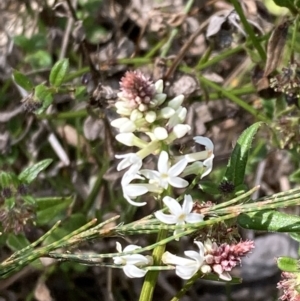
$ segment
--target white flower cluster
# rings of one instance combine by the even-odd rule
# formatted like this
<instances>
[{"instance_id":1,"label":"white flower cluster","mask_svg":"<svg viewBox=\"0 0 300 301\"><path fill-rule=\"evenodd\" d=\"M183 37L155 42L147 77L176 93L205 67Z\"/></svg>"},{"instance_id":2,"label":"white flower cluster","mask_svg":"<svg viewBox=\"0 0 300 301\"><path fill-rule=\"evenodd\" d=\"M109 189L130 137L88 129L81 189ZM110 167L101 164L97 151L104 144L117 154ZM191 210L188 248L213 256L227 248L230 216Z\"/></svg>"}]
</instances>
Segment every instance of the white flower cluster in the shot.
<instances>
[{"instance_id":1,"label":"white flower cluster","mask_svg":"<svg viewBox=\"0 0 300 301\"><path fill-rule=\"evenodd\" d=\"M134 146L140 149L137 153L129 153L115 156L122 161L118 164L117 171L130 167L125 173L121 181L124 198L132 205L137 206L144 206L147 202L138 202L134 201L137 197L145 194L149 192L157 194L160 194L170 186L177 188L184 188L188 186L188 182L182 178L191 174L199 174L203 177L210 173L214 157L213 152L213 144L209 138L198 136L193 138L195 142L205 146L205 151L173 157L171 161L168 152L164 151L175 139L180 138L186 135L190 129L190 125L184 124L187 110L181 106L184 99L183 95L177 96L166 103L166 94L163 93L163 81L159 80L154 85L147 82L148 87L142 87L147 91L152 90L152 98L145 96L146 92L140 93L144 98L144 102L141 101L142 96L136 96L140 90L136 87L134 93L130 93L123 88L123 91L119 93L119 99L115 104L118 112L121 117L111 122L111 125L118 128L120 132L116 137L118 141L128 146ZM142 160L150 154L159 154L157 170L142 169ZM130 81L133 81L132 77L138 78L140 81L142 76L139 72L131 75ZM134 101L125 97L131 96L135 94ZM126 87L126 77L123 82ZM140 133L141 137L136 136ZM146 80L143 76L142 80Z\"/></svg>"},{"instance_id":2,"label":"white flower cluster","mask_svg":"<svg viewBox=\"0 0 300 301\"><path fill-rule=\"evenodd\" d=\"M163 81L159 80L154 84L139 72L133 71L125 74L121 81L121 91L118 95L119 99L115 105L120 118L112 121L111 125L119 129L119 133L115 138L121 143L127 146L133 146L139 149L136 153L128 153L115 156L121 160L117 167L118 171L128 168L122 177L121 184L124 198L133 206L145 206L146 202L134 201L138 197L150 193L158 196L167 191L170 186L177 188L185 188L190 184L183 178L192 174L203 177L210 173L212 169L214 155L213 152L214 146L211 140L205 137L199 136L193 138L195 142L204 146L204 151L176 156L171 156L168 152L169 147L175 139L181 138L189 132L190 126L184 123L187 111L182 105L184 98L182 94L166 102L166 96L163 92ZM163 210L157 211L154 215L160 221L167 224L182 225L186 223L197 223L203 221L203 215L192 212L193 202L191 195L185 195L182 206L174 199L168 196L163 198L163 202L169 211L167 215ZM122 266L125 273L128 277L143 277L147 270L143 268L150 264L149 258L139 254L115 256L114 263ZM181 261L187 264L176 267L176 273L184 279L196 272L203 263L203 257L199 242L200 253L196 257L196 252L187 250L186 255L192 258ZM143 169L143 159L152 154L158 156L157 170ZM165 264L172 264L175 255L171 258L167 251L165 257ZM125 247L124 252L136 250L139 246L132 245ZM121 246L117 242L117 251L122 252ZM174 235L180 234L182 230L176 229ZM192 270L187 272L186 268Z\"/></svg>"}]
</instances>

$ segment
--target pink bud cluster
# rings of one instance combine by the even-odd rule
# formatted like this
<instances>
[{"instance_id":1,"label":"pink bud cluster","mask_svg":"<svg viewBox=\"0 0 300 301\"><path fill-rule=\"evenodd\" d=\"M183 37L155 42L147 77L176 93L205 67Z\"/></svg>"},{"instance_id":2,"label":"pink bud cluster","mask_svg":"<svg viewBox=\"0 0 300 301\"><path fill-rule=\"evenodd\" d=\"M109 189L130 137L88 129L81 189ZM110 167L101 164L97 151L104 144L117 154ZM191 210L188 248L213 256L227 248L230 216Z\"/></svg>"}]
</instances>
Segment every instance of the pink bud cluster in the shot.
<instances>
[{"instance_id":1,"label":"pink bud cluster","mask_svg":"<svg viewBox=\"0 0 300 301\"><path fill-rule=\"evenodd\" d=\"M120 81L121 93L118 95L128 100L127 105L132 109L137 108L142 104L148 105L153 98L155 94L155 87L153 82L139 71L127 71Z\"/></svg>"},{"instance_id":2,"label":"pink bud cluster","mask_svg":"<svg viewBox=\"0 0 300 301\"><path fill-rule=\"evenodd\" d=\"M300 277L299 273L282 272L282 280L278 283L277 288L281 289L283 292L282 297L281 295L280 300L285 301L300 301Z\"/></svg>"},{"instance_id":3,"label":"pink bud cluster","mask_svg":"<svg viewBox=\"0 0 300 301\"><path fill-rule=\"evenodd\" d=\"M251 251L254 247L254 241L242 241L236 244L229 245L225 243L219 246L218 246L216 242L212 242L208 239L204 244L205 252L204 254L205 262L201 269L202 271L206 273L210 272L214 272L218 274L221 279L226 280L230 280L231 276L227 273L235 267L241 263L241 258Z\"/></svg>"}]
</instances>

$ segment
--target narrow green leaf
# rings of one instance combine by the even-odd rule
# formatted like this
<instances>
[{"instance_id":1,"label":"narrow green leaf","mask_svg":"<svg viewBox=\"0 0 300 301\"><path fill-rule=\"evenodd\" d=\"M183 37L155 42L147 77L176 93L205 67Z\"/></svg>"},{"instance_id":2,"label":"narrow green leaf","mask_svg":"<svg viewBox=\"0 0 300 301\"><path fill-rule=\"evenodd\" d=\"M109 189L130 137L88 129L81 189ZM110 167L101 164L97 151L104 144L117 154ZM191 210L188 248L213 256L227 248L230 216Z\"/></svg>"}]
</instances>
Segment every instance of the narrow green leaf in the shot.
<instances>
[{"instance_id":1,"label":"narrow green leaf","mask_svg":"<svg viewBox=\"0 0 300 301\"><path fill-rule=\"evenodd\" d=\"M71 204L73 200L73 199L72 195L68 197L56 197L38 198L36 199L37 209L37 224L39 225L43 225L47 224L53 220L57 217Z\"/></svg>"},{"instance_id":2,"label":"narrow green leaf","mask_svg":"<svg viewBox=\"0 0 300 301\"><path fill-rule=\"evenodd\" d=\"M6 243L7 245L11 250L16 251L20 250L28 246L30 243L26 238L25 236L20 234L18 235L13 234L9 234Z\"/></svg>"},{"instance_id":3,"label":"narrow green leaf","mask_svg":"<svg viewBox=\"0 0 300 301\"><path fill-rule=\"evenodd\" d=\"M280 270L288 272L299 272L298 261L298 260L293 258L287 257L279 257L277 260L277 265Z\"/></svg>"},{"instance_id":4,"label":"narrow green leaf","mask_svg":"<svg viewBox=\"0 0 300 301\"><path fill-rule=\"evenodd\" d=\"M252 144L252 141L259 128L263 123L261 122L257 122L248 128L242 133L237 142L231 155L231 157L228 163L226 171L224 176L223 181L228 181L233 183L236 187L240 185L244 182L245 171L248 159L250 149Z\"/></svg>"},{"instance_id":5,"label":"narrow green leaf","mask_svg":"<svg viewBox=\"0 0 300 301\"><path fill-rule=\"evenodd\" d=\"M26 90L29 91L33 90L34 87L32 83L29 78L20 72L16 70L14 70L13 74L14 80L16 83L17 84Z\"/></svg>"},{"instance_id":6,"label":"narrow green leaf","mask_svg":"<svg viewBox=\"0 0 300 301\"><path fill-rule=\"evenodd\" d=\"M52 69L50 73L49 80L49 81L52 86L59 87L62 83L67 72L68 71L69 63L68 59L63 59L57 62L56 62Z\"/></svg>"},{"instance_id":7,"label":"narrow green leaf","mask_svg":"<svg viewBox=\"0 0 300 301\"><path fill-rule=\"evenodd\" d=\"M46 159L37 163L32 166L28 167L20 173L18 177L19 179L19 180L28 184L32 182L42 170L46 169L51 163L52 161L52 159Z\"/></svg>"},{"instance_id":8,"label":"narrow green leaf","mask_svg":"<svg viewBox=\"0 0 300 301\"><path fill-rule=\"evenodd\" d=\"M249 229L265 231L288 232L300 232L300 217L276 211L271 211L268 210L264 211L260 211L248 213L247 214L243 213L238 216L237 221L240 226L244 228Z\"/></svg>"}]
</instances>

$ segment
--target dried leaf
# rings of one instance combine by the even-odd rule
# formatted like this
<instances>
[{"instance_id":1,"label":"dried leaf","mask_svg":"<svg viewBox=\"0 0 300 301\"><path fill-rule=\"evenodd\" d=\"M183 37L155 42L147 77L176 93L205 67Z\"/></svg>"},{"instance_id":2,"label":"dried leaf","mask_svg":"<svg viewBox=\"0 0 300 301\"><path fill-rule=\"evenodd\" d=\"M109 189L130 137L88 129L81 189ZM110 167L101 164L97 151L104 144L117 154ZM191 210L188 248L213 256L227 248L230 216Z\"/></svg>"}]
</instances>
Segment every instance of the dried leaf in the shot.
<instances>
[{"instance_id":1,"label":"dried leaf","mask_svg":"<svg viewBox=\"0 0 300 301\"><path fill-rule=\"evenodd\" d=\"M281 60L283 52L287 37L288 30L291 23L290 21L285 21L277 27L276 27L272 33L268 43L267 50L267 60L264 73L264 77L266 77L277 68Z\"/></svg>"}]
</instances>

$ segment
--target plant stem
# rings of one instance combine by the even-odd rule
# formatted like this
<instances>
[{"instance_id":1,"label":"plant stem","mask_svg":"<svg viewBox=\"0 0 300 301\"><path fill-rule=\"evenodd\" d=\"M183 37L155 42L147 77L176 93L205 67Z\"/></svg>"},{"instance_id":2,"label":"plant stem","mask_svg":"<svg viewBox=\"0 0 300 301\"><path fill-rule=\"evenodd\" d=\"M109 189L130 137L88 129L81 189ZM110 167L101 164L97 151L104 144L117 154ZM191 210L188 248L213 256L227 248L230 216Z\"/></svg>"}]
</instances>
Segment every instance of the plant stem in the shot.
<instances>
[{"instance_id":1,"label":"plant stem","mask_svg":"<svg viewBox=\"0 0 300 301\"><path fill-rule=\"evenodd\" d=\"M247 111L261 121L267 122L270 120L261 114L251 106L246 103L246 102L239 98L230 91L226 90L222 87L210 81L204 77L203 76L199 76L199 80L206 85L209 86L217 91L221 92L223 95L231 100L239 106L246 110Z\"/></svg>"},{"instance_id":2,"label":"plant stem","mask_svg":"<svg viewBox=\"0 0 300 301\"><path fill-rule=\"evenodd\" d=\"M259 54L262 60L262 61L266 61L266 54L262 47L251 26L248 22L246 18L239 2L237 1L239 0L230 0L230 1L233 5L236 11L240 18L241 23L243 24L244 28L253 44L254 48L255 47Z\"/></svg>"},{"instance_id":3,"label":"plant stem","mask_svg":"<svg viewBox=\"0 0 300 301\"><path fill-rule=\"evenodd\" d=\"M202 70L219 62L234 54L235 54L245 49L243 45L240 45L232 49L227 50L221 53L217 56L213 58L208 61L203 61L201 60L196 67L197 72L198 71Z\"/></svg>"},{"instance_id":4,"label":"plant stem","mask_svg":"<svg viewBox=\"0 0 300 301\"><path fill-rule=\"evenodd\" d=\"M143 285L139 300L140 301L151 301L153 296L154 289L156 284L159 273L159 271L149 271L146 275ZM152 254L154 262L153 264L157 266L162 264L161 263L161 259L163 254L165 250L166 245L164 244L165 245L160 245L158 246L154 249ZM168 231L166 230L162 230L158 233L157 242L158 242L166 238L167 236Z\"/></svg>"},{"instance_id":5,"label":"plant stem","mask_svg":"<svg viewBox=\"0 0 300 301\"><path fill-rule=\"evenodd\" d=\"M164 46L162 48L161 55L160 57L164 58L166 57L168 52L172 45L172 43L174 39L178 33L179 31L178 27L177 27L173 29L172 30L170 36L168 40ZM189 12L194 2L194 0L189 0L186 5L183 13L186 14Z\"/></svg>"},{"instance_id":6,"label":"plant stem","mask_svg":"<svg viewBox=\"0 0 300 301\"><path fill-rule=\"evenodd\" d=\"M294 56L296 41L297 34L298 28L299 15L298 14L294 21L294 28L292 36L291 47L291 57L290 59L293 64L294 60Z\"/></svg>"}]
</instances>

